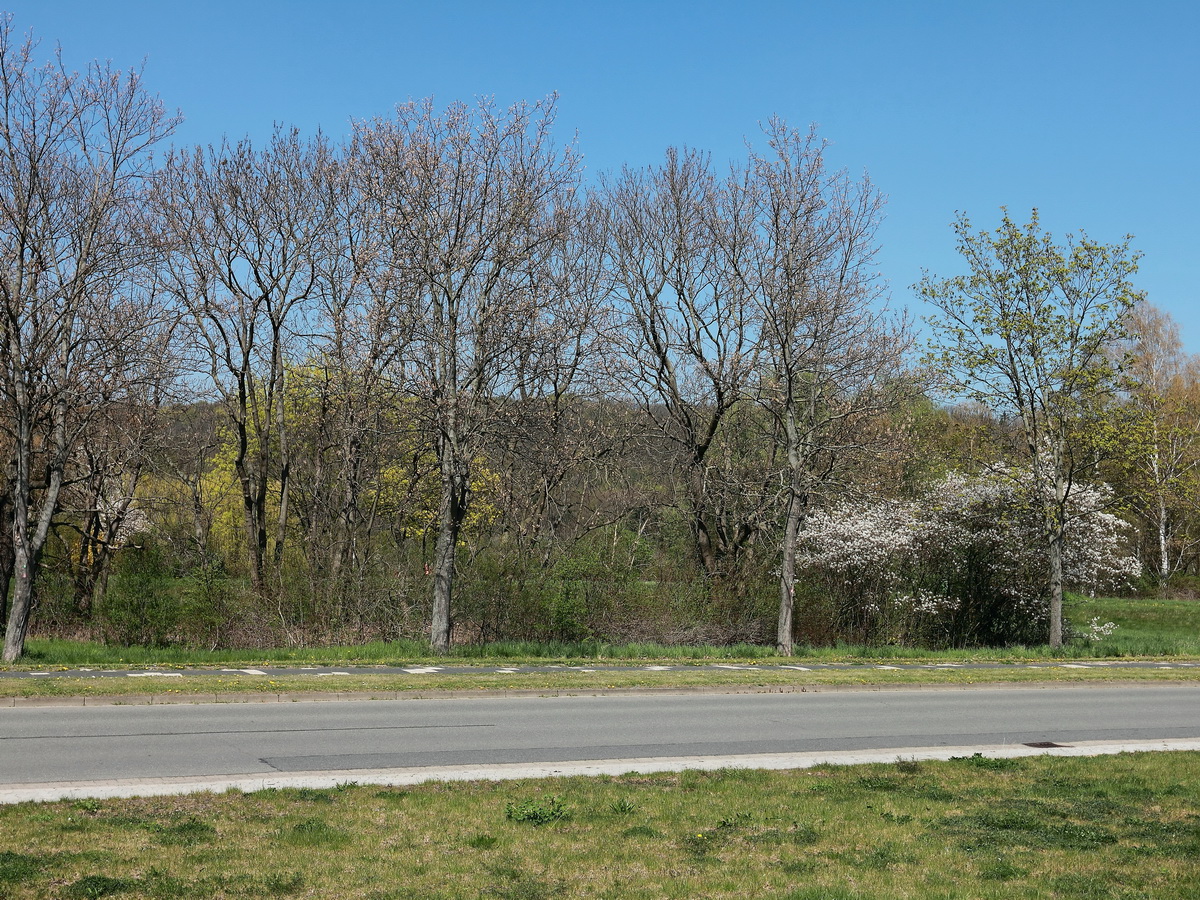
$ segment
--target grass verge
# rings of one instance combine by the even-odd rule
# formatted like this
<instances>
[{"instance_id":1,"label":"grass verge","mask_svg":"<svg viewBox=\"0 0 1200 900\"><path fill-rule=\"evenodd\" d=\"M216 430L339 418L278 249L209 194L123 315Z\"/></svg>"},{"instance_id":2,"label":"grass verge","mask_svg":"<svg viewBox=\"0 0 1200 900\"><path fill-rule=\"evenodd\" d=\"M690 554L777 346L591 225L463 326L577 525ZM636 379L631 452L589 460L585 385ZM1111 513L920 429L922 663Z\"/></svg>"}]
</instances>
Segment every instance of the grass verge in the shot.
<instances>
[{"instance_id":1,"label":"grass verge","mask_svg":"<svg viewBox=\"0 0 1200 900\"><path fill-rule=\"evenodd\" d=\"M1046 646L933 650L923 647L839 645L828 647L797 646L795 658L780 657L771 646L744 644L726 646L629 643L538 641L511 641L455 646L447 656L433 656L427 643L411 640L340 646L288 647L247 650L205 650L177 647L112 646L94 642L36 638L29 640L19 667L72 666L200 666L292 664L325 665L381 665L442 663L653 662L790 662L797 661L866 663L893 660L935 662L1013 662L1073 658L1200 657L1200 601L1141 598L1089 598L1070 594L1064 612L1078 630L1085 632L1093 619L1118 625L1115 633L1101 640L1077 640L1055 651Z\"/></svg>"},{"instance_id":2,"label":"grass verge","mask_svg":"<svg viewBox=\"0 0 1200 900\"><path fill-rule=\"evenodd\" d=\"M297 789L105 801L88 800L0 807L0 894L11 900L42 898L226 898L291 897L447 900L451 898L629 898L785 898L791 900L1058 898L1069 900L1195 899L1200 857L1200 753L1148 753L1086 758L965 759L774 772L729 770L584 779L431 784L405 789L345 785L331 790Z\"/></svg>"},{"instance_id":3,"label":"grass verge","mask_svg":"<svg viewBox=\"0 0 1200 900\"><path fill-rule=\"evenodd\" d=\"M772 669L722 670L689 667L668 671L584 671L564 668L555 672L402 675L366 674L311 676L185 675L158 678L80 677L0 679L0 698L127 698L131 702L239 700L271 695L294 700L303 695L360 694L380 699L437 692L532 691L567 693L630 689L741 689L756 691L933 685L954 686L989 684L1156 682L1194 683L1200 680L1200 667L1129 669L1102 668L1072 669L1049 665L1043 668L904 670L829 670L805 672Z\"/></svg>"},{"instance_id":4,"label":"grass verge","mask_svg":"<svg viewBox=\"0 0 1200 900\"><path fill-rule=\"evenodd\" d=\"M118 647L79 641L31 640L18 669L236 667L280 665L370 666L558 664L572 668L555 673L441 675L389 675L242 677L230 675L152 679L74 678L0 680L0 697L135 695L210 697L271 693L392 693L438 690L588 690L649 687L742 687L796 689L809 685L948 684L1044 681L1189 680L1200 678L1200 670L1074 670L1061 667L1068 660L1156 659L1166 661L1200 660L1200 602L1182 600L1087 598L1072 596L1068 604L1068 616L1081 630L1093 619L1119 625L1113 635L1098 641L1079 640L1064 648L1028 647L933 651L917 647L869 647L842 645L825 648L799 648L797 657L779 657L771 647L744 644L731 646L533 642L508 642L455 647L449 656L432 656L427 644L411 641L344 646L205 651L180 648ZM907 672L877 669L850 672L771 670L771 664L802 665L806 663L847 663L882 666L893 663L962 664L1036 664L1045 668ZM684 667L668 672L582 672L581 668L610 664L655 663ZM689 664L720 663L756 666L754 671L687 668Z\"/></svg>"}]
</instances>

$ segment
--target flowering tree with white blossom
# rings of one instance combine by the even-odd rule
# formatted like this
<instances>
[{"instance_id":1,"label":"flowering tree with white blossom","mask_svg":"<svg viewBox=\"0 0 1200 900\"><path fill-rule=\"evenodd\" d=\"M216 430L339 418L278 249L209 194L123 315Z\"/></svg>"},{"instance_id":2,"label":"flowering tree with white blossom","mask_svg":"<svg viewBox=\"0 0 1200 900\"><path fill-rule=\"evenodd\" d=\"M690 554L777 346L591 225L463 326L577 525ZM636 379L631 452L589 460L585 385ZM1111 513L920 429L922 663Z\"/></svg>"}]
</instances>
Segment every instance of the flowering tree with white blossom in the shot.
<instances>
[{"instance_id":1,"label":"flowering tree with white blossom","mask_svg":"<svg viewBox=\"0 0 1200 900\"><path fill-rule=\"evenodd\" d=\"M1045 584L1046 553L1032 481L1015 469L973 476L952 472L916 501L877 500L842 503L811 517L801 545L801 565L836 600L840 626L872 640L960 645L1031 643L1043 640L1050 613L1049 594ZM1064 578L1072 587L1092 591L1125 585L1140 574L1140 564L1126 547L1126 525L1108 510L1112 493L1103 485L1078 486L1071 499L1063 552Z\"/></svg>"}]
</instances>

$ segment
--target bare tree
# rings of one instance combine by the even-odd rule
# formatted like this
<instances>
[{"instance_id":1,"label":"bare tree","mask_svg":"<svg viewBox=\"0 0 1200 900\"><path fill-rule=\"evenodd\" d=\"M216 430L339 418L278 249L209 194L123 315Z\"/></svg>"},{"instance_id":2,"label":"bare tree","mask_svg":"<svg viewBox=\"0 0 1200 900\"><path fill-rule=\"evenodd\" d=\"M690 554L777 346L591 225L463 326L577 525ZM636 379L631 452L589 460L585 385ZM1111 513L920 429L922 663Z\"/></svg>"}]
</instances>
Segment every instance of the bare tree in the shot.
<instances>
[{"instance_id":1,"label":"bare tree","mask_svg":"<svg viewBox=\"0 0 1200 900\"><path fill-rule=\"evenodd\" d=\"M374 193L375 172L364 169L364 156L352 148L327 184L332 220L321 238L317 269L320 304L310 359L306 359L291 387L305 446L297 486L297 513L311 567L337 583L346 571L360 581L373 554L374 538L380 527L384 470L403 463L399 448L411 442L413 429L404 427L403 354L409 333L401 307L408 297L408 276L390 228L389 206Z\"/></svg>"},{"instance_id":2,"label":"bare tree","mask_svg":"<svg viewBox=\"0 0 1200 900\"><path fill-rule=\"evenodd\" d=\"M714 474L720 454L711 454L728 413L744 399L756 366L758 317L745 267L749 236L747 211L733 182L722 184L713 176L708 156L697 151L669 149L663 165L642 170L625 169L618 178L604 181L603 199L609 211L607 242L618 328L615 333L623 369L616 378L641 404L651 425L677 449L683 473L687 511L699 560L707 574L717 575L756 532L754 516L727 516L721 506L720 477Z\"/></svg>"},{"instance_id":3,"label":"bare tree","mask_svg":"<svg viewBox=\"0 0 1200 900\"><path fill-rule=\"evenodd\" d=\"M241 491L251 579L256 590L264 590L268 557L276 573L283 558L289 514L291 451L285 398L289 363L302 354L291 346L306 331L301 320L317 294L318 276L315 256L332 216L326 185L334 164L332 150L322 136L303 140L295 130L277 128L265 149L256 151L248 140L172 155L158 180L157 207L166 259L164 275L172 292L189 317L198 359L227 413L235 441L234 466Z\"/></svg>"},{"instance_id":4,"label":"bare tree","mask_svg":"<svg viewBox=\"0 0 1200 900\"><path fill-rule=\"evenodd\" d=\"M555 213L574 189L579 173L573 149L557 149L551 140L554 100L518 105L502 113L486 100L471 108L457 103L440 114L429 100L400 106L392 119L361 123L356 134L356 149L376 178L372 194L387 205L395 250L402 255L409 291L402 316L411 333L405 355L404 381L431 436L439 467L441 491L433 566L432 646L440 653L449 649L452 625L451 604L459 536L472 500L472 471L486 435L505 407L537 375L527 366L548 316L541 284L564 220Z\"/></svg>"},{"instance_id":5,"label":"bare tree","mask_svg":"<svg viewBox=\"0 0 1200 900\"><path fill-rule=\"evenodd\" d=\"M770 153L751 155L747 189L756 208L757 236L753 273L763 323L759 399L775 420L777 437L783 453L782 492L784 516L777 648L781 654L792 654L797 545L811 506L844 487L847 473L878 440L871 423L904 400L906 382L900 378L909 341L903 322L892 322L880 306L880 286L871 267L876 251L875 235L884 201L866 178L856 184L845 173L826 170L823 145L814 132L799 133L775 118L765 127Z\"/></svg>"},{"instance_id":6,"label":"bare tree","mask_svg":"<svg viewBox=\"0 0 1200 900\"><path fill-rule=\"evenodd\" d=\"M0 391L4 395L0 421L11 451L13 594L6 625L3 659L10 662L23 652L38 569L72 456L91 423L153 357L156 301L129 280L130 271L145 262L132 239L153 145L170 133L176 122L144 88L138 71L121 72L106 64L94 63L83 73L68 72L59 57L42 65L34 61L34 41L14 44L10 17L0 23L0 278Z\"/></svg>"},{"instance_id":7,"label":"bare tree","mask_svg":"<svg viewBox=\"0 0 1200 900\"><path fill-rule=\"evenodd\" d=\"M73 556L75 612L87 618L97 600L103 597L115 555L149 522L138 500L138 489L158 449L164 390L177 372L173 364L170 322L165 320L153 344L162 355L156 359L142 359L143 372L135 374L127 371L123 380L105 386L114 392L104 398L100 409L81 435L64 483L61 515L54 521L59 533L74 533L74 540L63 541L69 546L77 541Z\"/></svg>"},{"instance_id":8,"label":"bare tree","mask_svg":"<svg viewBox=\"0 0 1200 900\"><path fill-rule=\"evenodd\" d=\"M548 264L534 289L540 293L543 325L533 336L533 345L522 359L515 402L504 405L507 420L491 442L488 453L502 475L499 487L500 515L507 539L521 555L532 551L541 567L549 563L551 555L595 524L596 512L580 493L579 479L587 479L586 471L614 447L613 428L600 416L601 378L597 377L604 348L601 339L611 318L606 304L607 272L601 238L605 215L599 203L593 198L562 203L556 213L562 221L555 231Z\"/></svg>"}]
</instances>

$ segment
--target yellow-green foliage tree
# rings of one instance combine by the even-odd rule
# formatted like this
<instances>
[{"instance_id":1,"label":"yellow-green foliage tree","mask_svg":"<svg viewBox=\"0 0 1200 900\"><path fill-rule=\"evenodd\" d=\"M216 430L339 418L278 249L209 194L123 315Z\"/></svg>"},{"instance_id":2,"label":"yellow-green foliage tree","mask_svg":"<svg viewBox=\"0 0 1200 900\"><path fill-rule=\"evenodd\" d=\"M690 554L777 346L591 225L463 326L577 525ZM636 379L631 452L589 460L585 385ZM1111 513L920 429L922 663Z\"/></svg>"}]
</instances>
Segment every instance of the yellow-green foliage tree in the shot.
<instances>
[{"instance_id":1,"label":"yellow-green foliage tree","mask_svg":"<svg viewBox=\"0 0 1200 900\"><path fill-rule=\"evenodd\" d=\"M249 140L172 153L154 184L163 261L162 278L188 317L191 346L209 381L209 388L226 413L234 442L233 464L241 495L248 569L254 589L265 591L267 567L278 577L286 543L292 457L285 397L288 365L305 330L300 324L321 286L319 258L324 235L334 219L328 185L336 168L331 148L323 137L303 140L295 130L277 128L264 149L256 149Z\"/></svg>"},{"instance_id":2,"label":"yellow-green foliage tree","mask_svg":"<svg viewBox=\"0 0 1200 900\"><path fill-rule=\"evenodd\" d=\"M1128 507L1142 533L1143 562L1162 585L1191 561L1200 542L1200 357L1184 351L1177 324L1165 313L1145 301L1134 306L1128 318L1129 339L1116 347L1116 352L1124 355L1126 368L1134 380L1126 400L1138 427L1122 433L1116 469Z\"/></svg>"}]
</instances>

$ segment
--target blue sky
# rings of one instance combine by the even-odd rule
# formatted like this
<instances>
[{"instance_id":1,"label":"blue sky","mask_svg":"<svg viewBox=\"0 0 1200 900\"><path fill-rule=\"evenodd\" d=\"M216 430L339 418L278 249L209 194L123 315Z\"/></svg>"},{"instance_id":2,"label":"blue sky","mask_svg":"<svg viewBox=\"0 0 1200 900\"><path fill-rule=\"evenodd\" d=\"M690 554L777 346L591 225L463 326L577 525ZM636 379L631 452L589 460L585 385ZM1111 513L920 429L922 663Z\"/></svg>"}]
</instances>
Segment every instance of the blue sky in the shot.
<instances>
[{"instance_id":1,"label":"blue sky","mask_svg":"<svg viewBox=\"0 0 1200 900\"><path fill-rule=\"evenodd\" d=\"M1187 0L1118 3L1105 0L953 0L942 2L804 0L555 2L242 0L177 3L170 0L1 0L19 33L32 29L48 50L58 41L70 66L105 57L126 68L145 60L147 84L187 118L175 142L208 143L229 136L265 137L275 121L345 135L350 119L387 115L397 102L432 95L440 103L492 94L500 104L559 93L558 137L577 138L590 172L656 163L670 144L709 149L718 162L740 156L745 141L758 138L758 123L777 113L799 128L818 123L833 165L868 174L889 198L878 263L897 305L922 313L909 288L924 267L941 276L961 272L949 224L961 209L979 226L994 226L1003 204L1021 222L1036 205L1046 227L1058 233L1084 228L1094 238L1112 242L1131 232L1144 257L1136 284L1180 323L1189 350L1200 350L1200 4Z\"/></svg>"}]
</instances>

